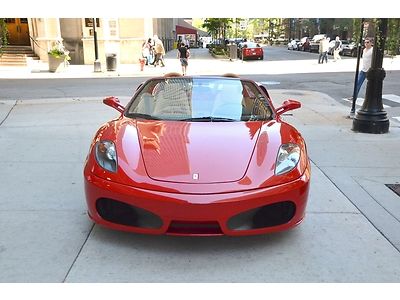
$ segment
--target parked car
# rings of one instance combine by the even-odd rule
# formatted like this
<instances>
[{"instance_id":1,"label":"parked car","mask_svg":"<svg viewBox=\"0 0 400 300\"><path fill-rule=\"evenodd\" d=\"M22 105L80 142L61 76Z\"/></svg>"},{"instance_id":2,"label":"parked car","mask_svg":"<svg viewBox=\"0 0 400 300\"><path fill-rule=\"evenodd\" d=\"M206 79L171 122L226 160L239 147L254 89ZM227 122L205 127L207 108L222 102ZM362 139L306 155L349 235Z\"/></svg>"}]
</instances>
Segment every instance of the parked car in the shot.
<instances>
[{"instance_id":1,"label":"parked car","mask_svg":"<svg viewBox=\"0 0 400 300\"><path fill-rule=\"evenodd\" d=\"M310 164L304 139L296 129L282 119L283 113L301 107L300 101L285 100L282 106L275 108L266 88L250 80L220 76L178 76L174 73L162 77L152 78L140 85L130 102L124 107L116 97L104 98L103 103L119 111L119 116L102 125L92 140L84 169L84 184L89 217L96 223L117 230L149 234L185 235L196 236L227 235L236 236L262 234L290 229L300 224L305 215L310 179Z\"/></svg>"},{"instance_id":2,"label":"parked car","mask_svg":"<svg viewBox=\"0 0 400 300\"><path fill-rule=\"evenodd\" d=\"M296 39L291 40L287 45L288 49L289 50L297 50L298 44L300 41Z\"/></svg>"},{"instance_id":3,"label":"parked car","mask_svg":"<svg viewBox=\"0 0 400 300\"><path fill-rule=\"evenodd\" d=\"M257 43L253 42L243 42L239 44L238 49L238 58L243 59L241 60L252 59L256 59L263 60L264 56L264 51L262 47Z\"/></svg>"},{"instance_id":4,"label":"parked car","mask_svg":"<svg viewBox=\"0 0 400 300\"><path fill-rule=\"evenodd\" d=\"M357 57L357 53L358 49L357 43L353 41L349 41L348 44L344 45L341 54L347 56Z\"/></svg>"},{"instance_id":5,"label":"parked car","mask_svg":"<svg viewBox=\"0 0 400 300\"><path fill-rule=\"evenodd\" d=\"M322 40L325 36L326 38L326 34L317 34L316 36L315 34L310 42L310 52L319 52L319 46L320 40Z\"/></svg>"},{"instance_id":6,"label":"parked car","mask_svg":"<svg viewBox=\"0 0 400 300\"><path fill-rule=\"evenodd\" d=\"M288 38L287 40L284 34L282 34L275 40L278 42L284 42L288 40Z\"/></svg>"},{"instance_id":7,"label":"parked car","mask_svg":"<svg viewBox=\"0 0 400 300\"><path fill-rule=\"evenodd\" d=\"M307 37L303 37L299 42L297 45L297 50L300 51L310 51L310 39Z\"/></svg>"}]
</instances>

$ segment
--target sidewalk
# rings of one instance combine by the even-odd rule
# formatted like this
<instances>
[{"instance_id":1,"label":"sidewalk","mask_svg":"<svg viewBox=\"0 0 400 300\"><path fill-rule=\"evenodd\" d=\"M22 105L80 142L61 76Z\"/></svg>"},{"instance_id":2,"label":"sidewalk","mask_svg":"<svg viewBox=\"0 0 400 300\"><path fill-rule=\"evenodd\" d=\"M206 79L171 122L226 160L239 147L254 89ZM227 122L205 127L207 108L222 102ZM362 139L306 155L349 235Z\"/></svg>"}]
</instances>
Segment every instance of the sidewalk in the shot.
<instances>
[{"instance_id":1,"label":"sidewalk","mask_svg":"<svg viewBox=\"0 0 400 300\"><path fill-rule=\"evenodd\" d=\"M316 59L301 60L273 61L245 61L213 58L207 49L199 48L201 49L191 49L191 59L189 60L188 75L220 75L225 73L246 74L282 74L305 73L336 72L354 72L355 58L351 59L343 59L337 62L330 61L328 64L318 64ZM140 64L117 64L117 71L106 71L106 65L102 64L102 72L94 72L94 65L69 65L64 72L57 73L49 73L47 63L41 63L33 62L27 67L0 67L0 78L86 78L128 77L143 77L162 76L167 73L174 72L181 73L180 61L176 58L176 50L172 50L165 54L165 61L166 67L145 66L144 70L140 71ZM396 56L395 58L384 58L384 67L386 71L395 70L400 70L400 56ZM268 47L265 55L268 56Z\"/></svg>"},{"instance_id":2,"label":"sidewalk","mask_svg":"<svg viewBox=\"0 0 400 300\"><path fill-rule=\"evenodd\" d=\"M278 234L241 238L181 238L144 236L118 232L92 225L86 215L82 170L91 139L100 125L119 114L103 104L99 98L15 101L0 102L0 136L2 143L2 155L0 159L0 188L2 195L0 202L0 282L400 282L400 197L388 188L385 184L400 184L400 162L398 155L400 128L392 123L388 134L359 134L351 130L352 120L347 118L348 108L326 94L312 91L271 89L270 94L276 106L288 98L301 99L302 108L284 116L285 120L296 127L305 138L312 165L310 196L304 223L294 230ZM220 65L224 73L234 70L255 71L253 66L272 65L267 62L246 62L212 59L200 51L198 60L192 60L190 72L206 73ZM165 68L148 67L144 72L132 69L140 66L121 66L120 76L153 76L153 73L179 71L179 62L170 51L167 56ZM70 67L64 74L40 73L25 74L30 78L34 76L94 76L89 66ZM316 69L322 67L313 61L309 66ZM129 97L119 99L124 106L128 102ZM97 76L119 76L104 72ZM347 63L344 59L342 63L344 69ZM323 69L331 68L328 63Z\"/></svg>"}]
</instances>

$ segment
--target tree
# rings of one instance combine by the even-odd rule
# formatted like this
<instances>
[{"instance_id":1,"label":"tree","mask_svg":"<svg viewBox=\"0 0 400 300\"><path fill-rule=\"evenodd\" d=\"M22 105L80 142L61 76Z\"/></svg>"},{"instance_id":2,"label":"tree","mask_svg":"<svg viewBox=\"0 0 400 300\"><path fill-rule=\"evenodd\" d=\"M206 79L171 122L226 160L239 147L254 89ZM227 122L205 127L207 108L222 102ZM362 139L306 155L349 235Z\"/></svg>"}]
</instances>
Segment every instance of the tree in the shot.
<instances>
[{"instance_id":1,"label":"tree","mask_svg":"<svg viewBox=\"0 0 400 300\"><path fill-rule=\"evenodd\" d=\"M396 19L389 19L388 24L388 32L387 39L386 48L388 51L389 55L394 56L400 54L400 41L400 19L398 18Z\"/></svg>"},{"instance_id":2,"label":"tree","mask_svg":"<svg viewBox=\"0 0 400 300\"><path fill-rule=\"evenodd\" d=\"M232 26L230 26L234 19L230 18L206 18L202 27L207 29L207 30L212 36L215 39L221 38L225 40L226 34L227 29L231 27Z\"/></svg>"},{"instance_id":3,"label":"tree","mask_svg":"<svg viewBox=\"0 0 400 300\"><path fill-rule=\"evenodd\" d=\"M396 18L397 19L388 19L388 23L387 36L385 45L385 49L389 55L394 56L399 54L400 26L400 19ZM369 24L369 26L364 28L363 37L364 38L368 36L373 37L375 34L374 30L376 22L376 19L365 19L364 23ZM361 19L353 19L353 38L359 40L356 38L360 36Z\"/></svg>"}]
</instances>

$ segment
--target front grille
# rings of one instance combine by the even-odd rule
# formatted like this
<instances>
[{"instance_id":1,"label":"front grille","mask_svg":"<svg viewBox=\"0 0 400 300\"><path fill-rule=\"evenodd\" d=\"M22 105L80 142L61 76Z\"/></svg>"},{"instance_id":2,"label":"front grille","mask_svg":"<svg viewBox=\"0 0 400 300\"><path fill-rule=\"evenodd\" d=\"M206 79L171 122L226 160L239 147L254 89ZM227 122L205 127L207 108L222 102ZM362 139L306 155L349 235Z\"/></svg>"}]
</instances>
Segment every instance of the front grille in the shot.
<instances>
[{"instance_id":1,"label":"front grille","mask_svg":"<svg viewBox=\"0 0 400 300\"><path fill-rule=\"evenodd\" d=\"M128 226L145 228L156 229L161 228L163 223L160 217L151 212L141 208L119 201L111 199L105 198L101 198L96 201L96 207L98 214L105 220L117 224Z\"/></svg>"},{"instance_id":2,"label":"front grille","mask_svg":"<svg viewBox=\"0 0 400 300\"><path fill-rule=\"evenodd\" d=\"M214 221L172 221L168 229L167 234L173 234L206 235L222 235L223 233L220 227L218 222Z\"/></svg>"}]
</instances>

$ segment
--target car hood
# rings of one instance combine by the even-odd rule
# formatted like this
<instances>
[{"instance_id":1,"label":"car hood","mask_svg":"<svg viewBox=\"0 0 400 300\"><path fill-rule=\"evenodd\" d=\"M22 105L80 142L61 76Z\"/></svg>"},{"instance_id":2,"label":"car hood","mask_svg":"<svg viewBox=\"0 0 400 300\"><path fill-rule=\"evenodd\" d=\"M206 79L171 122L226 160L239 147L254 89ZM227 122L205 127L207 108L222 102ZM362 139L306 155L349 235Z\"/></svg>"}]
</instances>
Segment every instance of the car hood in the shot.
<instances>
[{"instance_id":1,"label":"car hood","mask_svg":"<svg viewBox=\"0 0 400 300\"><path fill-rule=\"evenodd\" d=\"M295 128L288 124L277 120L250 122L180 122L170 121L136 120L122 117L104 124L98 131L93 139L85 168L87 172L107 180L133 187L161 192L200 194L235 192L275 186L289 182L300 177L309 163L304 140ZM274 174L276 159L280 146L285 143L294 143L300 145L302 153L298 167L287 173L278 176ZM109 172L105 170L96 162L95 155L96 143L101 140L109 140L115 142L117 153L118 168L117 172Z\"/></svg>"},{"instance_id":2,"label":"car hood","mask_svg":"<svg viewBox=\"0 0 400 300\"><path fill-rule=\"evenodd\" d=\"M168 121L137 121L136 126L144 165L148 176L154 180L181 183L213 183L232 182L241 180L245 175L255 147L262 122L190 122Z\"/></svg>"}]
</instances>

